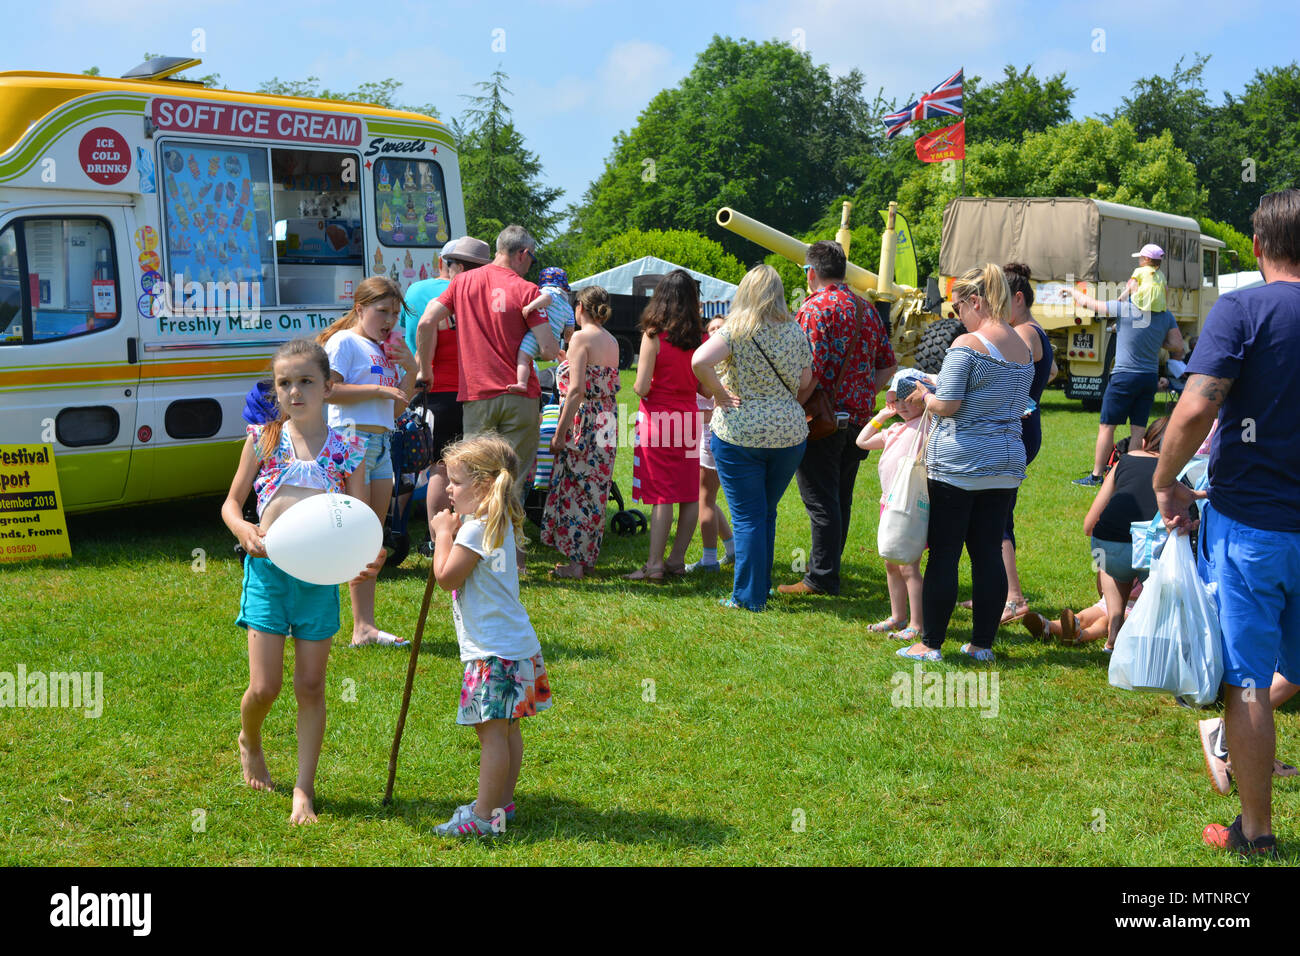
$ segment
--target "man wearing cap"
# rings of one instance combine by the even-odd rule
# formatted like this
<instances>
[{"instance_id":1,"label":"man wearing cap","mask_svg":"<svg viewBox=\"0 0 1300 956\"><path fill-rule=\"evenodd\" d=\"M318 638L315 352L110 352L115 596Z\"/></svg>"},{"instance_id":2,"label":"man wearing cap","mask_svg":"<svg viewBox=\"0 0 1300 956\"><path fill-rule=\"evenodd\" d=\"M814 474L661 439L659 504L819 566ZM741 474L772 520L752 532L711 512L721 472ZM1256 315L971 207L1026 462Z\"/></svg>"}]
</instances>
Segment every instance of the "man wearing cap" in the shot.
<instances>
[{"instance_id":1,"label":"man wearing cap","mask_svg":"<svg viewBox=\"0 0 1300 956\"><path fill-rule=\"evenodd\" d=\"M1295 436L1296 411L1300 404L1300 266L1300 190L1290 189L1265 195L1253 216L1253 250L1267 284L1223 295L1211 309L1189 367L1189 381L1165 431L1153 484L1163 521L1172 530L1189 530L1188 506L1206 492L1193 492L1176 479L1217 420L1209 463L1210 488L1200 523L1199 566L1202 577L1214 585L1223 649L1224 721L1242 812L1231 825L1211 824L1202 831L1206 843L1246 855L1277 856L1271 817L1271 786L1276 738L1273 712L1300 680L1300 445Z\"/></svg>"},{"instance_id":2,"label":"man wearing cap","mask_svg":"<svg viewBox=\"0 0 1300 956\"><path fill-rule=\"evenodd\" d=\"M543 307L524 315L523 308L539 296L539 287L523 278L536 261L534 238L521 226L509 225L498 234L495 258L488 260L486 243L470 239L457 240L455 258L484 264L457 276L421 316L417 330L419 368L429 369L434 331L444 320L456 319L459 356L458 397L463 403L464 433L467 437L494 431L511 444L518 456L520 471L514 486L521 506L539 442L540 382L531 370L526 394L512 394L508 389L515 382L516 358L526 331L535 335L542 359L554 358L559 348ZM524 568L522 551L517 556L519 567ZM417 383L428 380L424 371Z\"/></svg>"},{"instance_id":3,"label":"man wearing cap","mask_svg":"<svg viewBox=\"0 0 1300 956\"><path fill-rule=\"evenodd\" d=\"M1182 359L1184 352L1184 343L1175 318L1165 307L1164 278L1157 267L1165 254L1159 246L1148 244L1132 256L1141 260L1125 290L1117 299L1102 301L1073 289L1074 301L1101 316L1115 316L1117 326L1115 360L1104 392L1093 469L1089 475L1073 481L1080 486L1097 486L1102 484L1105 468L1113 450L1116 426L1130 423L1130 446L1140 446L1158 385L1159 354L1162 347L1168 348L1173 359Z\"/></svg>"}]
</instances>

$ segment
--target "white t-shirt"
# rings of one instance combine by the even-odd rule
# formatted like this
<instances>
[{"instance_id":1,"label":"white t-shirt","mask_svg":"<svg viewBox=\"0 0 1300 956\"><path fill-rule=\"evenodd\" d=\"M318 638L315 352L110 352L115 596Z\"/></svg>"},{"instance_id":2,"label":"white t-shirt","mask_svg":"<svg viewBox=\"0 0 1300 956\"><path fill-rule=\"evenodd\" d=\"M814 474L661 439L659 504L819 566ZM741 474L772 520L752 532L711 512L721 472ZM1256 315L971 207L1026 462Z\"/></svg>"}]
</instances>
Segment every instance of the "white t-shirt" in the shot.
<instances>
[{"instance_id":1,"label":"white t-shirt","mask_svg":"<svg viewBox=\"0 0 1300 956\"><path fill-rule=\"evenodd\" d=\"M334 334L324 345L332 371L340 373L346 385L380 385L400 387L400 369L386 355L382 347L354 331L348 330ZM391 398L377 398L346 405L328 404L328 422L331 427L341 429L345 427L345 419L349 419L357 425L379 426L390 430L395 424L395 405Z\"/></svg>"},{"instance_id":2,"label":"white t-shirt","mask_svg":"<svg viewBox=\"0 0 1300 956\"><path fill-rule=\"evenodd\" d=\"M540 643L519 598L519 585L513 527L507 522L504 539L499 548L489 552L484 542L486 524L481 518L465 517L454 544L464 546L479 555L480 559L461 588L453 592L453 615L462 661L478 660L493 656L507 660L525 660L541 653Z\"/></svg>"}]
</instances>

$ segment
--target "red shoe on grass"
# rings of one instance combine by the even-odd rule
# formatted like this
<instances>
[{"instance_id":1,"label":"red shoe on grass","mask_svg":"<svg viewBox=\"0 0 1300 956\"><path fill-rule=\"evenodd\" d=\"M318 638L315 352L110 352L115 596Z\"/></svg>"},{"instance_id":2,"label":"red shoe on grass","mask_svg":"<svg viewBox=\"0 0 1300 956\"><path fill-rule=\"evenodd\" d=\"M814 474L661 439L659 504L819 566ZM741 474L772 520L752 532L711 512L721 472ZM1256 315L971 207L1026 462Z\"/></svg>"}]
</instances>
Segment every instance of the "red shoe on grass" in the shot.
<instances>
[{"instance_id":1,"label":"red shoe on grass","mask_svg":"<svg viewBox=\"0 0 1300 956\"><path fill-rule=\"evenodd\" d=\"M1261 836L1252 841L1245 838L1242 830L1241 817L1239 814L1231 825L1211 824L1203 829L1203 840L1206 844L1217 848L1235 851L1244 857L1278 859L1278 852L1275 837L1271 834Z\"/></svg>"}]
</instances>

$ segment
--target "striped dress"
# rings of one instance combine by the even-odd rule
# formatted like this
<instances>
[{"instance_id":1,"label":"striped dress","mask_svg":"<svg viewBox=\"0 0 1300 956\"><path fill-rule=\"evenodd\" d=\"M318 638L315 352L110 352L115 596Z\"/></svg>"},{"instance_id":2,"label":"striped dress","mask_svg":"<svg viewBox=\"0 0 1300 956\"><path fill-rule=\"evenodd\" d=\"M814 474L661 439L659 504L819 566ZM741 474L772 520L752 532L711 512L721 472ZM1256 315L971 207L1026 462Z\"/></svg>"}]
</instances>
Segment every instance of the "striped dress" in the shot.
<instances>
[{"instance_id":1,"label":"striped dress","mask_svg":"<svg viewBox=\"0 0 1300 956\"><path fill-rule=\"evenodd\" d=\"M942 400L962 400L956 415L937 417L927 448L928 478L970 491L1018 487L1025 476L1026 458L1021 432L1021 418L1029 402L1034 365L1010 362L961 346L948 350L941 369L936 397Z\"/></svg>"}]
</instances>

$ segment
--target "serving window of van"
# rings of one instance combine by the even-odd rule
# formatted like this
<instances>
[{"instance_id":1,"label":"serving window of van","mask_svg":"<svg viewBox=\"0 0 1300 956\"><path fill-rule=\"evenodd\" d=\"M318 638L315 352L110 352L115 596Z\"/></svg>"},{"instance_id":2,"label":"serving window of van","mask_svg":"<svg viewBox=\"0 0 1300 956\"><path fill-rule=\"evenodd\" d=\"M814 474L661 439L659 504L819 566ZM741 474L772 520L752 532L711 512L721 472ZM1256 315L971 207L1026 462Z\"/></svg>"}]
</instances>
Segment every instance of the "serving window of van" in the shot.
<instances>
[{"instance_id":1,"label":"serving window of van","mask_svg":"<svg viewBox=\"0 0 1300 956\"><path fill-rule=\"evenodd\" d=\"M407 248L440 248L449 239L448 214L444 176L440 164L431 160L384 157L374 163L374 196L376 227L380 243L388 247Z\"/></svg>"},{"instance_id":2,"label":"serving window of van","mask_svg":"<svg viewBox=\"0 0 1300 956\"><path fill-rule=\"evenodd\" d=\"M167 277L181 276L186 283L238 283L241 297L256 295L259 305L333 307L351 300L347 293L363 276L361 197L356 175L345 176L345 170L357 171L361 160L355 153L311 149L233 146L168 139L159 145L167 212L164 222Z\"/></svg>"},{"instance_id":3,"label":"serving window of van","mask_svg":"<svg viewBox=\"0 0 1300 956\"><path fill-rule=\"evenodd\" d=\"M103 331L116 325L121 317L118 275L112 231L105 220L93 217L35 217L12 221L0 231L0 344L28 344L46 342Z\"/></svg>"}]
</instances>

